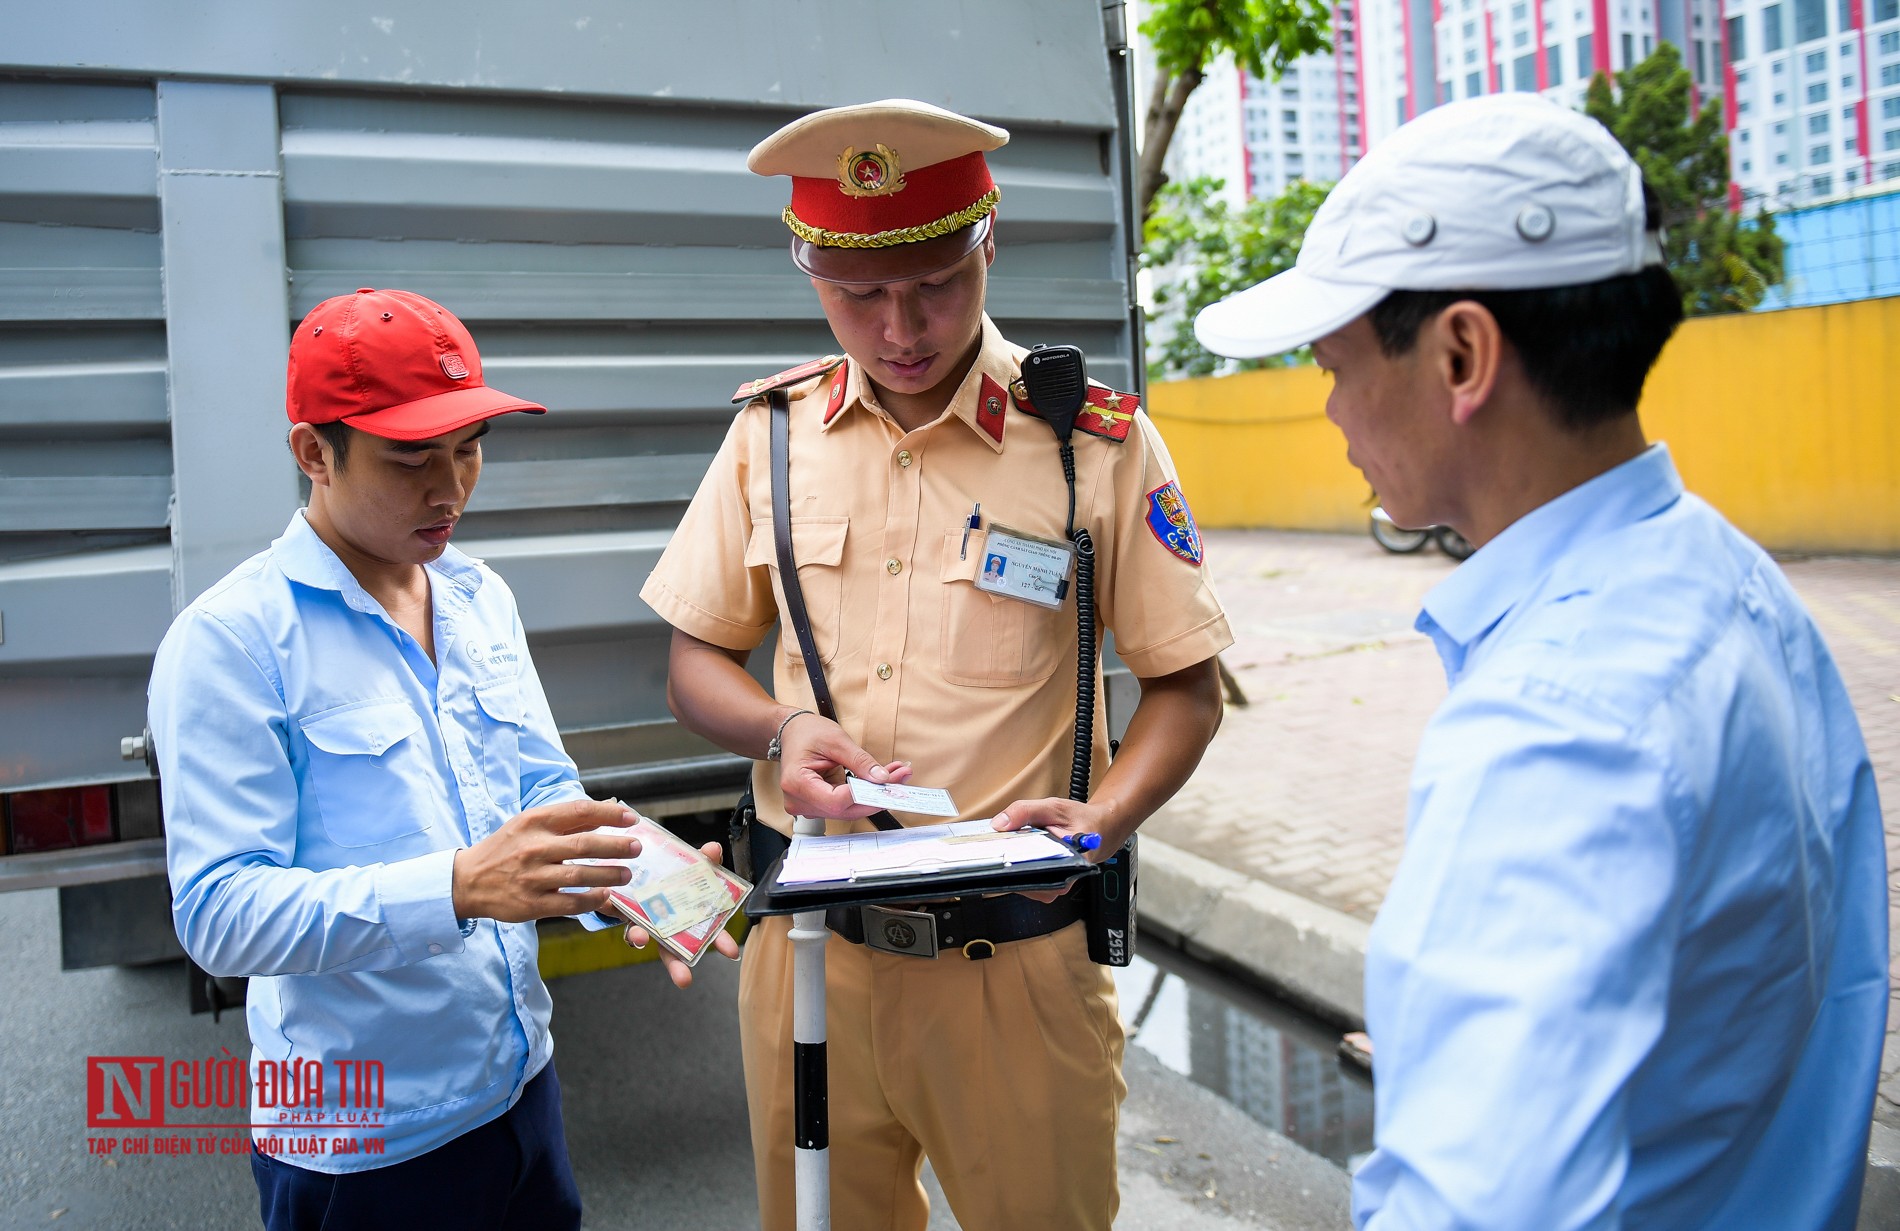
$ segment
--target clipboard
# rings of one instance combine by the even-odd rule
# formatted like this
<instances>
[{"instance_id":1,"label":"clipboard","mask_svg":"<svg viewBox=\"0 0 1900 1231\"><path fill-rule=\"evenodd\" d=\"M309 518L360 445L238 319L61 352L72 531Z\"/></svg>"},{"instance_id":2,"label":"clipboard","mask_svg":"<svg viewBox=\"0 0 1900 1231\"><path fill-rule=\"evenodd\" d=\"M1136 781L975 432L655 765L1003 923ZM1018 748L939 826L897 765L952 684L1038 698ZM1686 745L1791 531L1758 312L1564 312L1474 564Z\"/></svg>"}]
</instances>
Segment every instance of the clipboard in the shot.
<instances>
[{"instance_id":1,"label":"clipboard","mask_svg":"<svg viewBox=\"0 0 1900 1231\"><path fill-rule=\"evenodd\" d=\"M1100 872L1100 868L1078 852L1066 856L1001 867L926 872L901 876L882 875L860 879L785 885L779 881L785 857L781 853L761 875L742 905L750 917L759 918L840 907L929 901L1021 891L1061 889Z\"/></svg>"}]
</instances>

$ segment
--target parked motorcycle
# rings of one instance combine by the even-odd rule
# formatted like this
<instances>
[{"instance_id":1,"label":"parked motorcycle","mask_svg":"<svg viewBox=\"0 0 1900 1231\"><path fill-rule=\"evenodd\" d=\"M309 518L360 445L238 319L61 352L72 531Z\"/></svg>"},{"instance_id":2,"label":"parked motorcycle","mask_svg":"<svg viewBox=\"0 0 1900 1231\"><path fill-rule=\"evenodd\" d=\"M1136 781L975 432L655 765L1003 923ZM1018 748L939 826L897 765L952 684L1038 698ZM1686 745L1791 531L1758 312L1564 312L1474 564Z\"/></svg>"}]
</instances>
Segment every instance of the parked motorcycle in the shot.
<instances>
[{"instance_id":1,"label":"parked motorcycle","mask_svg":"<svg viewBox=\"0 0 1900 1231\"><path fill-rule=\"evenodd\" d=\"M1420 529L1407 529L1396 524L1381 506L1375 505L1370 514L1369 527L1371 537L1386 551L1396 554L1411 554L1423 548L1427 542L1434 542L1449 557L1461 561L1469 557L1475 549L1469 541L1449 526L1433 526Z\"/></svg>"}]
</instances>

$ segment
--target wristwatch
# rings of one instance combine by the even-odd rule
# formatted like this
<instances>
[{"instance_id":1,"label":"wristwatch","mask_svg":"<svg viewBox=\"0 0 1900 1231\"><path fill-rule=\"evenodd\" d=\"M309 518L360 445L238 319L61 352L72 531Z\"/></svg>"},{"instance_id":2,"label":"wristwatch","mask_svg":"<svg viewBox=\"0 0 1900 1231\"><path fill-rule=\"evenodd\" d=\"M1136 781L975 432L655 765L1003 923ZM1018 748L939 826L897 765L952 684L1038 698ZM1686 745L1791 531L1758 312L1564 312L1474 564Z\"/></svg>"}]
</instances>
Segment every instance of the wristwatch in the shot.
<instances>
[{"instance_id":1,"label":"wristwatch","mask_svg":"<svg viewBox=\"0 0 1900 1231\"><path fill-rule=\"evenodd\" d=\"M777 730L768 744L765 754L765 761L776 762L781 759L782 751L782 736L787 725L794 719L799 716L811 714L810 710L798 709L786 717L779 725Z\"/></svg>"}]
</instances>

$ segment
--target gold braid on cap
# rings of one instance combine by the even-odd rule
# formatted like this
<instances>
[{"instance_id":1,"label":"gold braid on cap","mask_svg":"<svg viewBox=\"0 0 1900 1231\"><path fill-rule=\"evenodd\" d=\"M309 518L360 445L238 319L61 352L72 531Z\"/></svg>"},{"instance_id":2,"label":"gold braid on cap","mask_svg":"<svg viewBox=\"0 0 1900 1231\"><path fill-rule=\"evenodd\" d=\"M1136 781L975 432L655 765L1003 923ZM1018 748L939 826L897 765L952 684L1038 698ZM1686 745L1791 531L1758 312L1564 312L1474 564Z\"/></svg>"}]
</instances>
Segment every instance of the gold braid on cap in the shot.
<instances>
[{"instance_id":1,"label":"gold braid on cap","mask_svg":"<svg viewBox=\"0 0 1900 1231\"><path fill-rule=\"evenodd\" d=\"M1000 190L993 188L970 205L934 221L920 225L864 234L831 231L804 223L788 205L782 215L784 222L797 237L819 247L858 249L874 249L938 238L967 227L990 213L1000 199Z\"/></svg>"}]
</instances>

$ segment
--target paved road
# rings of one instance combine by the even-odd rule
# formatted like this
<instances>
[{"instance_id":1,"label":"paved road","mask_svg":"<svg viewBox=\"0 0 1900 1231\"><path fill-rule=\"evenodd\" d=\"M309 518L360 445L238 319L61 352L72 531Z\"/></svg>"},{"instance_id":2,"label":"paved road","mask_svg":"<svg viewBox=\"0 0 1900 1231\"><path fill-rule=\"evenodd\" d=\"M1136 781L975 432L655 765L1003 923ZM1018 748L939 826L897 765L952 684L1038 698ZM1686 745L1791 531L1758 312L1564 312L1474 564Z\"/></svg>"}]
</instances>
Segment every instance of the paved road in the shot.
<instances>
[{"instance_id":1,"label":"paved road","mask_svg":"<svg viewBox=\"0 0 1900 1231\"><path fill-rule=\"evenodd\" d=\"M1360 918L1372 919L1398 865L1412 755L1427 720L1446 693L1442 670L1429 642L1411 629L1420 599L1456 565L1433 548L1411 556L1389 556L1365 536L1256 531L1210 531L1206 558L1235 625L1237 644L1225 657L1252 703L1230 712L1192 781L1143 832ZM1867 737L1885 811L1894 932L1900 936L1900 559L1786 558L1782 566L1815 617L1837 660ZM1900 1128L1900 996L1897 990L1890 1014L1878 1117ZM1900 989L1899 962L1894 964L1893 987Z\"/></svg>"},{"instance_id":2,"label":"paved road","mask_svg":"<svg viewBox=\"0 0 1900 1231\"><path fill-rule=\"evenodd\" d=\"M8 974L4 1032L0 1031L0 1121L0 1228L216 1231L257 1226L255 1192L244 1157L96 1158L86 1154L84 1059L89 1055L153 1055L185 1060L249 1048L241 1018L187 1015L181 965L61 973L57 968L56 898L52 890L0 895L0 968ZM695 1231L756 1226L734 1013L736 966L710 960L693 990L677 994L651 965L576 976L554 982L555 1029L571 1150L590 1228ZM1124 1212L1120 1225L1150 1231L1330 1231L1346 1225L1346 1175L1182 1078L1139 1049L1131 1049L1122 1139ZM931 1231L954 1231L939 1196Z\"/></svg>"}]
</instances>

